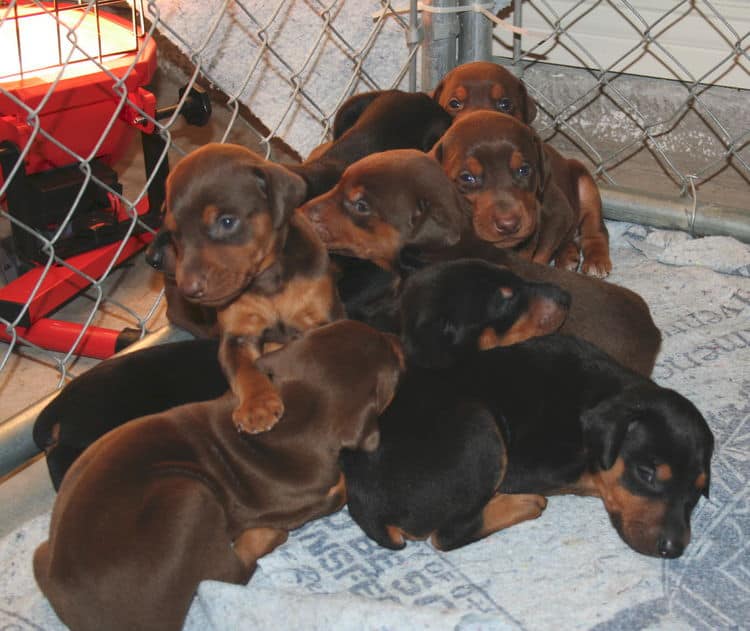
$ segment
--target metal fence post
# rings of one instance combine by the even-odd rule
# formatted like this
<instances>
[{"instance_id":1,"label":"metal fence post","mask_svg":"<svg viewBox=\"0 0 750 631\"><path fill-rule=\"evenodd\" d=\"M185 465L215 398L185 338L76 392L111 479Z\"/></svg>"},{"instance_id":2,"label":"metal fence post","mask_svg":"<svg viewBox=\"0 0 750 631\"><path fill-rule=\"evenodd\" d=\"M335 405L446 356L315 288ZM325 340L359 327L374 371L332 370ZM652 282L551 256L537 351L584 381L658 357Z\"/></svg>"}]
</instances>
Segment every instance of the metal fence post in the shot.
<instances>
[{"instance_id":1,"label":"metal fence post","mask_svg":"<svg viewBox=\"0 0 750 631\"><path fill-rule=\"evenodd\" d=\"M422 81L421 90L426 91L432 90L443 75L456 65L456 41L459 30L458 19L455 13L434 13L424 9L421 16L424 28L424 40L422 48ZM457 0L426 0L421 4L438 8L457 7Z\"/></svg>"},{"instance_id":2,"label":"metal fence post","mask_svg":"<svg viewBox=\"0 0 750 631\"><path fill-rule=\"evenodd\" d=\"M484 14L473 11L466 11L461 13L459 18L460 26L458 53L458 64L474 61L490 61L492 57L492 37L494 24ZM498 7L496 2L495 11L510 5L510 0L507 0Z\"/></svg>"}]
</instances>

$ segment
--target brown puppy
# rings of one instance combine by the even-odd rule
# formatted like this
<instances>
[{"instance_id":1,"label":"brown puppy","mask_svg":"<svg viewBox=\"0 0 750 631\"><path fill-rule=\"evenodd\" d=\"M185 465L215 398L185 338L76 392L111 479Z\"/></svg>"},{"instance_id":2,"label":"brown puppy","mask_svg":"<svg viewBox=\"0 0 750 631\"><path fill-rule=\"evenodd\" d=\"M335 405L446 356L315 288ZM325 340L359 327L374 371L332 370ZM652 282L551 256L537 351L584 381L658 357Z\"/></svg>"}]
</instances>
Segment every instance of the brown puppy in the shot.
<instances>
[{"instance_id":1,"label":"brown puppy","mask_svg":"<svg viewBox=\"0 0 750 631\"><path fill-rule=\"evenodd\" d=\"M476 238L471 228L471 214L466 200L456 193L446 175L423 153L398 151L372 156L352 165L331 194L309 201L299 210L308 216L328 247L376 262L385 269L395 269L406 245L422 263L463 258L478 258L505 265L525 280L552 283L568 291L572 299L570 311L561 332L579 336L604 350L624 365L644 375L650 375L660 344L660 334L653 322L647 305L637 294L611 283L524 260L510 250L498 248ZM419 234L419 226L430 226L427 239Z\"/></svg>"},{"instance_id":2,"label":"brown puppy","mask_svg":"<svg viewBox=\"0 0 750 631\"><path fill-rule=\"evenodd\" d=\"M493 112L476 111L458 119L434 147L432 154L442 165L446 173L472 205L474 229L478 237L499 247L515 248L523 258L544 264L554 260L556 266L575 271L581 259L578 242L583 255L582 273L601 277L607 276L612 267L608 247L608 234L602 218L601 201L597 187L592 177L580 162L562 157L555 149L541 141L533 130L510 116Z\"/></svg>"},{"instance_id":3,"label":"brown puppy","mask_svg":"<svg viewBox=\"0 0 750 631\"><path fill-rule=\"evenodd\" d=\"M500 65L491 62L477 61L461 65L448 72L442 79L433 92L433 97L451 116L456 117L478 110L490 110L508 114L527 124L531 123L536 117L537 110L535 102L528 94L525 86L517 77Z\"/></svg>"},{"instance_id":4,"label":"brown puppy","mask_svg":"<svg viewBox=\"0 0 750 631\"><path fill-rule=\"evenodd\" d=\"M252 367L267 343L282 344L301 332L341 317L343 313L329 269L327 252L307 221L291 212L304 199L306 188L302 179L279 165L270 163L246 148L235 145L209 144L192 153L178 163L167 179L166 211L162 230L153 243L148 256L152 265L174 275L176 287L186 300L203 308L216 309L218 325L221 334L220 361L239 403L233 417L239 429L252 433L269 429L284 413L281 398L268 379Z\"/></svg>"},{"instance_id":5,"label":"brown puppy","mask_svg":"<svg viewBox=\"0 0 750 631\"><path fill-rule=\"evenodd\" d=\"M346 169L337 185L327 193L307 202L300 210L312 223L315 230L330 252L335 252L373 261L385 269L392 269L392 264L404 246L409 245L430 250L452 245L458 242L467 219L462 213L462 199L435 161L419 151L406 149L382 152L363 158ZM385 179L392 174L401 182L411 182L413 185L391 188ZM348 221L340 221L344 216Z\"/></svg>"},{"instance_id":6,"label":"brown puppy","mask_svg":"<svg viewBox=\"0 0 750 631\"><path fill-rule=\"evenodd\" d=\"M85 451L66 474L53 510L49 539L34 554L34 571L37 582L63 622L73 630L180 630L199 581L208 579L244 584L251 578L258 559L285 541L289 531L310 520L340 509L347 498L337 460L342 447L372 451L379 443L377 418L392 399L404 362L397 339L352 321L341 321L318 329L259 360L259 369L271 375L285 400L286 414L272 431L256 436L239 435L230 422L235 401L231 393L212 401L186 405L127 423L107 434Z\"/></svg>"}]
</instances>

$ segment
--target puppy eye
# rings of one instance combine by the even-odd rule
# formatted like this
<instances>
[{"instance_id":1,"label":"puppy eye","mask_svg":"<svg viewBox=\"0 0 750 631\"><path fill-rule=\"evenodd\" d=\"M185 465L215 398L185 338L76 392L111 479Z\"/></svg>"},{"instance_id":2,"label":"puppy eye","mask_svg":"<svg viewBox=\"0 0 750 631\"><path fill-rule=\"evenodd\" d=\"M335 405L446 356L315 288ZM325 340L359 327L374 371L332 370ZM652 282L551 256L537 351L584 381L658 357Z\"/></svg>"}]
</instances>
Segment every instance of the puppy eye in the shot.
<instances>
[{"instance_id":1,"label":"puppy eye","mask_svg":"<svg viewBox=\"0 0 750 631\"><path fill-rule=\"evenodd\" d=\"M525 162L521 167L517 168L515 172L518 177L527 178L531 173L531 166Z\"/></svg>"},{"instance_id":2,"label":"puppy eye","mask_svg":"<svg viewBox=\"0 0 750 631\"><path fill-rule=\"evenodd\" d=\"M369 214L370 210L368 203L363 199L360 198L352 203L353 207L356 212L362 214Z\"/></svg>"},{"instance_id":3,"label":"puppy eye","mask_svg":"<svg viewBox=\"0 0 750 631\"><path fill-rule=\"evenodd\" d=\"M225 233L234 231L238 227L240 222L238 217L231 215L225 214L227 215L220 215L216 221L216 225Z\"/></svg>"},{"instance_id":4,"label":"puppy eye","mask_svg":"<svg viewBox=\"0 0 750 631\"><path fill-rule=\"evenodd\" d=\"M653 485L656 478L656 471L654 466L642 464L635 465L634 471L637 477L643 482L649 485Z\"/></svg>"},{"instance_id":5,"label":"puppy eye","mask_svg":"<svg viewBox=\"0 0 750 631\"><path fill-rule=\"evenodd\" d=\"M468 171L465 171L460 173L458 177L461 183L472 185L476 185L478 182L478 178Z\"/></svg>"},{"instance_id":6,"label":"puppy eye","mask_svg":"<svg viewBox=\"0 0 750 631\"><path fill-rule=\"evenodd\" d=\"M502 112L509 113L514 110L513 101L509 98L503 98L498 100L496 104L496 109Z\"/></svg>"},{"instance_id":7,"label":"puppy eye","mask_svg":"<svg viewBox=\"0 0 750 631\"><path fill-rule=\"evenodd\" d=\"M456 98L453 98L448 101L448 105L451 109L455 110L459 110L463 108L463 102Z\"/></svg>"}]
</instances>

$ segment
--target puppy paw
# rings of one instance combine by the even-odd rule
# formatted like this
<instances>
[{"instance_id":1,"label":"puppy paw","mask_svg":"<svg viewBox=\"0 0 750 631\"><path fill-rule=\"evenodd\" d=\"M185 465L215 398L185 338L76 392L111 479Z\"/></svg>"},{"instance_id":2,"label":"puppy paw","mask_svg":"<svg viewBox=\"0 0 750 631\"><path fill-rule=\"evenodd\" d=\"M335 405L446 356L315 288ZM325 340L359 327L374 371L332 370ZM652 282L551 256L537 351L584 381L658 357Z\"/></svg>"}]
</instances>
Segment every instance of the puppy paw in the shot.
<instances>
[{"instance_id":1,"label":"puppy paw","mask_svg":"<svg viewBox=\"0 0 750 631\"><path fill-rule=\"evenodd\" d=\"M515 496L520 514L526 519L537 519L547 507L547 498L541 495L529 494L520 494Z\"/></svg>"},{"instance_id":2,"label":"puppy paw","mask_svg":"<svg viewBox=\"0 0 750 631\"><path fill-rule=\"evenodd\" d=\"M597 257L589 259L587 258L584 262L581 270L583 274L593 276L600 278L606 278L612 270L612 263L608 256L606 257Z\"/></svg>"},{"instance_id":3,"label":"puppy paw","mask_svg":"<svg viewBox=\"0 0 750 631\"><path fill-rule=\"evenodd\" d=\"M284 410L283 402L277 393L269 393L256 396L242 403L234 410L232 415L233 421L238 431L253 434L269 431L279 420L283 416Z\"/></svg>"}]
</instances>

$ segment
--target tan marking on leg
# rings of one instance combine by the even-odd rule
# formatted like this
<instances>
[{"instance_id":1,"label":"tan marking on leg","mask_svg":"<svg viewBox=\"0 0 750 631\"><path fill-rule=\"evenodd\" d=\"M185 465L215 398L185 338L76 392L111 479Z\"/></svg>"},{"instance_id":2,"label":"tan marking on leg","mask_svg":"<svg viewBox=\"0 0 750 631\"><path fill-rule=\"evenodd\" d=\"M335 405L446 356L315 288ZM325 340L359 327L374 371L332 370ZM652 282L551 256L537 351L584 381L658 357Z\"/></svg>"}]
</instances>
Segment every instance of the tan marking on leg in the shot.
<instances>
[{"instance_id":1,"label":"tan marking on leg","mask_svg":"<svg viewBox=\"0 0 750 631\"><path fill-rule=\"evenodd\" d=\"M483 525L478 537L480 538L516 524L539 517L548 504L546 498L540 495L530 494L496 494L487 504L482 511Z\"/></svg>"},{"instance_id":2,"label":"tan marking on leg","mask_svg":"<svg viewBox=\"0 0 750 631\"><path fill-rule=\"evenodd\" d=\"M254 569L257 561L260 557L264 556L286 541L288 537L288 531L278 529L261 527L262 528L250 528L241 533L233 543L233 548L235 553L248 570Z\"/></svg>"}]
</instances>

